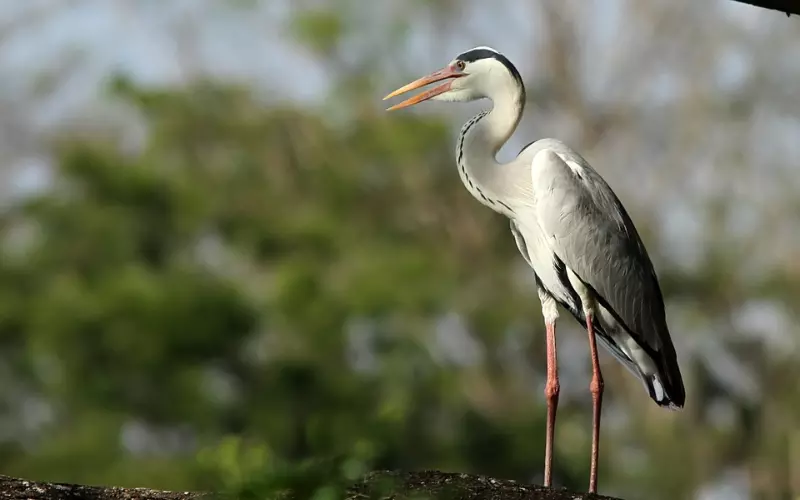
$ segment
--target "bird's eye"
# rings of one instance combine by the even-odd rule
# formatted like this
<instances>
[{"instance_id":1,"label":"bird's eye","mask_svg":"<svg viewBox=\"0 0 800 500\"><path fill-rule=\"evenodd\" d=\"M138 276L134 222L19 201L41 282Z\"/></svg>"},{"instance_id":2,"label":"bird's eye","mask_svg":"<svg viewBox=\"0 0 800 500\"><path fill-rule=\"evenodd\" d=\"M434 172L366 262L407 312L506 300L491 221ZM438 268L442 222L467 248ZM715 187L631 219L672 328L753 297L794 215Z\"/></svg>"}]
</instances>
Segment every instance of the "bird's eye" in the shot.
<instances>
[{"instance_id":1,"label":"bird's eye","mask_svg":"<svg viewBox=\"0 0 800 500\"><path fill-rule=\"evenodd\" d=\"M466 65L464 61L460 60L459 60L457 61L456 61L455 65L458 70L462 71L464 70Z\"/></svg>"}]
</instances>

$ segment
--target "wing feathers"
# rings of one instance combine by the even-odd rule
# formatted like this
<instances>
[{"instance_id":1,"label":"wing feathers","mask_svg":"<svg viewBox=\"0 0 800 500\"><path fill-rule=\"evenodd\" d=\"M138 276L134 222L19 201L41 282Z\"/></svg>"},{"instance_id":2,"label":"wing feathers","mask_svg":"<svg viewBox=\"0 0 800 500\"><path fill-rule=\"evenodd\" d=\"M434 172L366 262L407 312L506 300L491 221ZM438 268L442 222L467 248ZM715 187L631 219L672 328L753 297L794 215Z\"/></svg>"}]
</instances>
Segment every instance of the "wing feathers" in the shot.
<instances>
[{"instance_id":1,"label":"wing feathers","mask_svg":"<svg viewBox=\"0 0 800 500\"><path fill-rule=\"evenodd\" d=\"M532 164L532 178L537 218L551 248L569 268L606 301L637 341L650 349L659 350L669 338L661 293L651 262L631 220L614 193L601 177L578 154L544 149L535 154Z\"/></svg>"},{"instance_id":2,"label":"wing feathers","mask_svg":"<svg viewBox=\"0 0 800 500\"><path fill-rule=\"evenodd\" d=\"M663 298L654 268L633 223L618 198L598 173L579 155L558 141L545 140L531 163L532 189L537 220L551 249L596 295L606 309L610 311L654 362L658 372L655 377L646 381L651 397L659 397L653 384L657 381L669 397L659 399L659 403L681 408L684 403L685 393L676 354L667 327Z\"/></svg>"}]
</instances>

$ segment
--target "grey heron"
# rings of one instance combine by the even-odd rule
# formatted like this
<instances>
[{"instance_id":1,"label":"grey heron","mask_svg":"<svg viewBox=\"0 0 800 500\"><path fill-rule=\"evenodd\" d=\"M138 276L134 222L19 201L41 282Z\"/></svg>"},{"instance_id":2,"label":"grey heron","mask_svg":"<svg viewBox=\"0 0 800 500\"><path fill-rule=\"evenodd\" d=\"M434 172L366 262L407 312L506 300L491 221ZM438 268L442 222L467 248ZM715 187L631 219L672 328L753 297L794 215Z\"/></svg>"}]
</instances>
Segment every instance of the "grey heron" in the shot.
<instances>
[{"instance_id":1,"label":"grey heron","mask_svg":"<svg viewBox=\"0 0 800 500\"><path fill-rule=\"evenodd\" d=\"M456 142L456 163L462 183L480 203L507 217L518 249L534 274L546 329L546 388L547 414L544 485L551 486L554 429L559 393L555 330L560 305L585 327L588 334L592 371L590 386L593 404L592 439L589 492L596 493L601 408L604 386L596 346L598 340L613 356L642 381L650 397L660 406L676 410L684 406L685 392L676 354L668 329L662 293L655 270L633 222L612 189L579 153L557 139L540 139L526 146L512 162L499 163L495 156L517 128L526 102L524 85L517 69L505 56L490 47L478 47L460 54L442 69L407 84L386 96L384 100L435 83L441 83L387 109L396 110L428 100L464 102L488 98L493 105L465 123Z\"/></svg>"}]
</instances>

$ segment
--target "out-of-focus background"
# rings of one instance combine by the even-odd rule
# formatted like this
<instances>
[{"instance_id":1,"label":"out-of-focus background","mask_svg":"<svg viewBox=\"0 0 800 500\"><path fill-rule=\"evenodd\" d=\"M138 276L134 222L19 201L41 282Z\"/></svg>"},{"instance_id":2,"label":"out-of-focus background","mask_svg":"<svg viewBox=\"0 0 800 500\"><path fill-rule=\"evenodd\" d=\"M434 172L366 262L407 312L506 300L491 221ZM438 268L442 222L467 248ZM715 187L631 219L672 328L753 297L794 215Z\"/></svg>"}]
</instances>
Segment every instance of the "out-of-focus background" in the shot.
<instances>
[{"instance_id":1,"label":"out-of-focus background","mask_svg":"<svg viewBox=\"0 0 800 500\"><path fill-rule=\"evenodd\" d=\"M279 483L325 463L330 477L347 479L370 469L437 469L540 482L544 447L544 331L534 284L503 219L470 198L455 172L453 149L459 125L486 104L433 104L387 114L381 96L475 46L487 44L505 53L523 73L529 95L524 121L500 157L508 160L535 137L558 137L580 150L617 191L643 235L664 288L669 322L689 393L685 411L673 414L654 405L638 381L602 352L606 383L599 483L603 492L633 499L784 499L800 493L800 383L798 304L800 289L800 22L795 18L726 0L537 0L447 1L3 0L0 4L0 134L2 254L0 261L0 473L34 479L176 489ZM584 331L565 315L558 334L562 385L555 458L556 483L581 490L587 485L590 432L589 361Z\"/></svg>"}]
</instances>

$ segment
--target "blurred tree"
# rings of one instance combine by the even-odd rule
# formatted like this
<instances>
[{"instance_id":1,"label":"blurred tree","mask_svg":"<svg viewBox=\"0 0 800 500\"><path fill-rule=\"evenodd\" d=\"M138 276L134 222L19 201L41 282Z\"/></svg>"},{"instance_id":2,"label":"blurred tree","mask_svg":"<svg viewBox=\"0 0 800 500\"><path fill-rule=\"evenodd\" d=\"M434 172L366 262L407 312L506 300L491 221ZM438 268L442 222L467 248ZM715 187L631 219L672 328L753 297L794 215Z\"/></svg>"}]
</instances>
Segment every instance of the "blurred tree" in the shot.
<instances>
[{"instance_id":1,"label":"blurred tree","mask_svg":"<svg viewBox=\"0 0 800 500\"><path fill-rule=\"evenodd\" d=\"M103 460L78 460L58 471L73 480L126 481L123 457L132 454L146 461L167 452L173 461L231 432L265 444L272 454L290 461L347 452L363 443L375 449L374 462L385 467L445 466L470 469L482 462L500 474L523 478L531 469L531 457L516 451L512 421L535 423L539 418L532 400L506 418L477 413L463 399L459 374L435 361L429 336L444 312L459 309L476 321L487 345L496 344L510 325L512 308L473 300L480 288L509 288L509 272L486 275L463 272L470 263L499 269L514 262L513 249L490 214L475 210L460 187L449 182L449 170L427 167L447 163L447 127L440 121L410 117L361 117L345 128L333 128L302 110L260 107L246 90L203 83L178 92L140 91L121 80L119 95L141 109L149 126L148 148L132 157L109 148L60 138L57 188L24 203L6 219L15 248L4 260L2 285L13 298L0 323L7 346L23 350L29 388L47 403L52 419L36 433L36 451L9 461L10 472L47 477L53 460L67 460L79 443L88 450L103 447ZM166 481L161 474L148 481L175 488L193 484L189 468ZM504 376L500 360L496 360L487 390ZM443 221L458 221L459 227L442 236ZM540 433L531 430L532 440L518 445L534 450ZM487 461L485 445L503 451ZM465 371L484 370L473 360Z\"/></svg>"}]
</instances>

